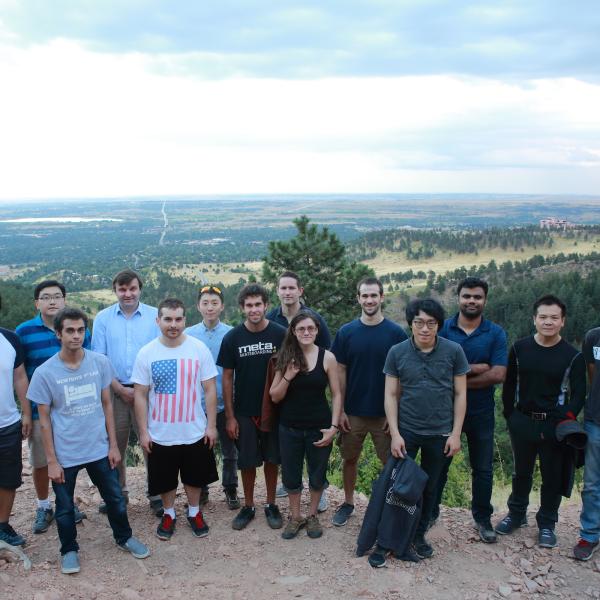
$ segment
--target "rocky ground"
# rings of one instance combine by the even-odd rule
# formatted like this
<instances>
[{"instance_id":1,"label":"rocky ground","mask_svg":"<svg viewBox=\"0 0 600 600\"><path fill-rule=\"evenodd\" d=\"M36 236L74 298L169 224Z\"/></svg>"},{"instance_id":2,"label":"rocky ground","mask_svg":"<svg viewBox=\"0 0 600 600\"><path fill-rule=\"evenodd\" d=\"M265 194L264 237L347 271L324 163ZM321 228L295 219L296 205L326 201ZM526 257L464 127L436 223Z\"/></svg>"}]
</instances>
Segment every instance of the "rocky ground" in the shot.
<instances>
[{"instance_id":1,"label":"rocky ground","mask_svg":"<svg viewBox=\"0 0 600 600\"><path fill-rule=\"evenodd\" d=\"M0 554L0 597L7 600L118 599L123 600L197 598L202 596L212 599L297 598L307 599L378 598L394 600L406 598L485 600L499 598L522 599L545 595L558 598L600 598L600 553L587 563L575 562L570 553L577 538L579 505L570 502L561 509L558 549L538 549L535 540L537 528L530 526L492 546L481 543L473 530L469 512L461 509L443 509L441 522L433 528L428 536L435 549L435 556L416 565L389 558L386 568L372 570L365 557L355 557L355 543L368 499L358 497L356 511L346 527L336 528L329 523L334 510L344 499L338 489L329 489L330 509L320 517L325 529L323 538L311 541L303 531L295 540L286 541L268 527L261 510L245 531L232 531L230 524L234 513L228 510L218 483L213 485L204 515L211 528L208 538L194 538L184 516L184 494L177 497L178 527L172 541L161 541L154 535L158 520L149 513L144 495L144 472L138 468L129 469L131 496L129 512L134 534L150 546L153 554L145 560L137 560L116 548L105 517L96 512L100 497L83 471L79 477L76 499L89 518L78 526L82 570L78 575L60 575L57 531L54 523L46 533L34 536L30 531L35 497L29 468L25 466L25 483L18 493L11 524L28 537L25 549L33 564L30 572L6 554ZM261 483L256 504L264 502L264 490ZM279 502L284 514L287 502L284 498Z\"/></svg>"}]
</instances>

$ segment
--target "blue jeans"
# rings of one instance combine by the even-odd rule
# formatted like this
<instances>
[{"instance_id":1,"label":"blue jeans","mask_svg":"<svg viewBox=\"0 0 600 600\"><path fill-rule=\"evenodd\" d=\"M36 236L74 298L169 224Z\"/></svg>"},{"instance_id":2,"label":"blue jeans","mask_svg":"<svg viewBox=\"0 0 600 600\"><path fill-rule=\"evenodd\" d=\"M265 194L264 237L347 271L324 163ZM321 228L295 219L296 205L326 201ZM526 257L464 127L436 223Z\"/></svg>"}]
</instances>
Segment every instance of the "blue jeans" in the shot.
<instances>
[{"instance_id":1,"label":"blue jeans","mask_svg":"<svg viewBox=\"0 0 600 600\"><path fill-rule=\"evenodd\" d=\"M64 483L59 484L52 482L56 503L55 515L59 537L61 544L60 552L63 555L71 551L78 551L77 532L74 517L74 492L77 475L81 469L85 468L91 480L97 487L103 500L107 506L107 514L116 544L123 544L133 535L128 520L125 499L122 493L117 468L111 470L108 457L93 462L64 468Z\"/></svg>"},{"instance_id":2,"label":"blue jeans","mask_svg":"<svg viewBox=\"0 0 600 600\"><path fill-rule=\"evenodd\" d=\"M593 422L586 420L584 426L588 439L585 451L584 484L582 495L583 506L580 519L581 524L580 537L585 540L592 543L600 541L600 426Z\"/></svg>"},{"instance_id":3,"label":"blue jeans","mask_svg":"<svg viewBox=\"0 0 600 600\"><path fill-rule=\"evenodd\" d=\"M316 492L321 491L328 487L328 482L326 476L329 456L332 449L332 444L325 447L315 447L314 442L322 439L322 434L319 429L298 429L279 424L279 431L282 477L283 486L290 493L300 493L304 487L302 479L304 462L306 456L309 484L309 488Z\"/></svg>"},{"instance_id":4,"label":"blue jeans","mask_svg":"<svg viewBox=\"0 0 600 600\"><path fill-rule=\"evenodd\" d=\"M472 486L472 498L471 507L473 518L478 523L489 519L494 511L491 502L493 483L493 462L495 417L493 411L472 415L468 415L465 419L462 430L466 437L471 468ZM448 459L440 476L437 494L436 503L432 511L432 518L438 519L439 515L439 507L447 480L449 467L452 459Z\"/></svg>"}]
</instances>

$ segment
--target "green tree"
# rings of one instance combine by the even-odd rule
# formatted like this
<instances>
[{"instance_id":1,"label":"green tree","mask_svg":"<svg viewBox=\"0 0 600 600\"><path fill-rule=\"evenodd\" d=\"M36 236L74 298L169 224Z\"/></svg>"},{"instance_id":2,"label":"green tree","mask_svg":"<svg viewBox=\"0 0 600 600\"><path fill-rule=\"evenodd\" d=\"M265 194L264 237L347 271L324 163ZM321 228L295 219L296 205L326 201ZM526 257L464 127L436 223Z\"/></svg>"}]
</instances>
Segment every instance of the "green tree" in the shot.
<instances>
[{"instance_id":1,"label":"green tree","mask_svg":"<svg viewBox=\"0 0 600 600\"><path fill-rule=\"evenodd\" d=\"M336 331L340 325L357 316L356 293L356 283L365 276L374 276L374 271L365 265L350 261L346 256L346 249L335 233L330 232L326 226L320 227L311 223L309 218L304 215L293 221L297 229L296 236L287 241L269 241L268 254L264 259L262 274L264 282L276 285L279 276L283 271L290 270L297 273L304 287L304 299L306 303L324 316L332 332Z\"/></svg>"}]
</instances>

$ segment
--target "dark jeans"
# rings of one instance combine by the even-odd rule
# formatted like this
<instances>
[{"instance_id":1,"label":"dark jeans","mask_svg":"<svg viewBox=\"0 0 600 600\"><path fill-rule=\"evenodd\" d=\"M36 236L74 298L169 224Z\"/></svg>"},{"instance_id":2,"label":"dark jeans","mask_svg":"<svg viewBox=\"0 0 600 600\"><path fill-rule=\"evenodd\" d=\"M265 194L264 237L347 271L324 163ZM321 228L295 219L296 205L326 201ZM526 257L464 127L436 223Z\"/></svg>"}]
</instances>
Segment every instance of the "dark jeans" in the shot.
<instances>
[{"instance_id":1,"label":"dark jeans","mask_svg":"<svg viewBox=\"0 0 600 600\"><path fill-rule=\"evenodd\" d=\"M59 484L52 482L56 501L56 508L55 515L59 537L61 544L60 552L63 555L71 551L78 551L77 532L74 517L74 491L77 476L80 470L85 468L91 480L97 487L107 507L107 515L115 540L119 545L125 542L133 535L128 520L125 499L122 493L117 469L112 469L106 456L100 460L71 467L64 468L65 483Z\"/></svg>"},{"instance_id":2,"label":"dark jeans","mask_svg":"<svg viewBox=\"0 0 600 600\"><path fill-rule=\"evenodd\" d=\"M322 434L319 429L297 429L279 424L279 435L283 486L290 493L300 493L304 487L302 479L304 462L306 456L309 486L312 491L320 491L329 486L326 476L329 456L332 449L332 444L325 447L315 447L314 442L322 439Z\"/></svg>"},{"instance_id":3,"label":"dark jeans","mask_svg":"<svg viewBox=\"0 0 600 600\"><path fill-rule=\"evenodd\" d=\"M423 500L421 516L416 532L417 535L422 535L426 532L437 497L437 489L440 476L447 460L444 454L444 450L447 438L443 436L425 436L417 434L404 430L399 431L405 442L407 452L410 457L414 459L420 449L421 453L421 459L420 466L427 474L429 478L423 494Z\"/></svg>"},{"instance_id":4,"label":"dark jeans","mask_svg":"<svg viewBox=\"0 0 600 600\"><path fill-rule=\"evenodd\" d=\"M563 460L563 451L555 437L556 422L553 420L537 421L515 409L507 421L514 457L514 470L512 480L512 492L507 502L510 513L519 518L525 517L529 501L529 496L532 486L536 457L539 456L541 479L542 479L540 507L536 516L538 527L553 529L558 519L558 511L561 501L561 483Z\"/></svg>"},{"instance_id":5,"label":"dark jeans","mask_svg":"<svg viewBox=\"0 0 600 600\"><path fill-rule=\"evenodd\" d=\"M472 479L472 497L471 508L473 517L476 522L486 521L491 517L493 510L491 502L493 482L493 462L495 417L492 411L465 417L462 431L466 435ZM439 516L439 510L444 488L447 482L448 472L452 458L446 460L446 463L440 477L435 505L432 511L432 518L436 520Z\"/></svg>"}]
</instances>

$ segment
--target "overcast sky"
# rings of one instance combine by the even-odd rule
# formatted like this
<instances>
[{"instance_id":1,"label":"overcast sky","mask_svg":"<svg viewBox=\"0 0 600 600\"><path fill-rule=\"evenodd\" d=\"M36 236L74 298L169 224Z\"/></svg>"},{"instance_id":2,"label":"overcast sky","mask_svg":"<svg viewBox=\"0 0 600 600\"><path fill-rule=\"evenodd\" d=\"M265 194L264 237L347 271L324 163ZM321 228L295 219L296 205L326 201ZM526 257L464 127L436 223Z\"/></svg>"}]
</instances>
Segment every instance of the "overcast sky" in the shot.
<instances>
[{"instance_id":1,"label":"overcast sky","mask_svg":"<svg viewBox=\"0 0 600 600\"><path fill-rule=\"evenodd\" d=\"M459 0L181 1L167 0L0 0L0 199L183 194L385 192L600 193L600 6L597 1L513 0L466 2Z\"/></svg>"}]
</instances>

